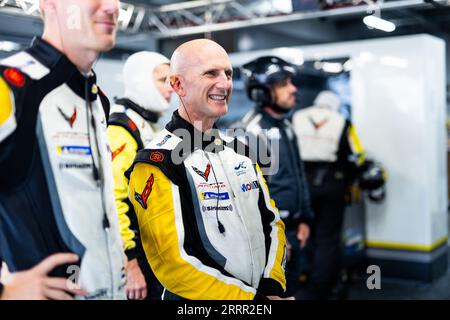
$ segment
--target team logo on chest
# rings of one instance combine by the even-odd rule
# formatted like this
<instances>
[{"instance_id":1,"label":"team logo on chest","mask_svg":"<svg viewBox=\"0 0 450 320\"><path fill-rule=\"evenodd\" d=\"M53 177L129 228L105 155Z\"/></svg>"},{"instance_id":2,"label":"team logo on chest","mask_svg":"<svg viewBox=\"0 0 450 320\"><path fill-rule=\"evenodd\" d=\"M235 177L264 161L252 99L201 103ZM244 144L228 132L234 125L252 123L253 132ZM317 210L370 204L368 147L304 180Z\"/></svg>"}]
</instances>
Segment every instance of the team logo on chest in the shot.
<instances>
[{"instance_id":1,"label":"team logo on chest","mask_svg":"<svg viewBox=\"0 0 450 320\"><path fill-rule=\"evenodd\" d=\"M147 209L147 202L148 198L150 195L151 194L154 182L154 178L153 174L151 174L145 185L144 189L141 194L135 192L135 200L141 205L143 209Z\"/></svg>"},{"instance_id":2,"label":"team logo on chest","mask_svg":"<svg viewBox=\"0 0 450 320\"><path fill-rule=\"evenodd\" d=\"M328 122L328 118L323 119L322 121L317 122L316 123L312 117L309 117L309 119L311 123L314 127L314 129L317 131L318 130Z\"/></svg>"},{"instance_id":3,"label":"team logo on chest","mask_svg":"<svg viewBox=\"0 0 450 320\"><path fill-rule=\"evenodd\" d=\"M212 166L208 163L204 172L200 171L200 170L193 166L192 167L193 170L207 182L210 173L211 167Z\"/></svg>"},{"instance_id":4,"label":"team logo on chest","mask_svg":"<svg viewBox=\"0 0 450 320\"><path fill-rule=\"evenodd\" d=\"M77 111L75 106L74 109L74 110L71 116L69 116L66 114L65 114L63 110L58 106L58 110L63 118L68 122L71 128L73 128L73 125L76 120L77 116Z\"/></svg>"},{"instance_id":5,"label":"team logo on chest","mask_svg":"<svg viewBox=\"0 0 450 320\"><path fill-rule=\"evenodd\" d=\"M234 165L234 170L236 175L239 176L246 173L247 171L247 167L245 163L245 161L240 161L235 167Z\"/></svg>"}]
</instances>

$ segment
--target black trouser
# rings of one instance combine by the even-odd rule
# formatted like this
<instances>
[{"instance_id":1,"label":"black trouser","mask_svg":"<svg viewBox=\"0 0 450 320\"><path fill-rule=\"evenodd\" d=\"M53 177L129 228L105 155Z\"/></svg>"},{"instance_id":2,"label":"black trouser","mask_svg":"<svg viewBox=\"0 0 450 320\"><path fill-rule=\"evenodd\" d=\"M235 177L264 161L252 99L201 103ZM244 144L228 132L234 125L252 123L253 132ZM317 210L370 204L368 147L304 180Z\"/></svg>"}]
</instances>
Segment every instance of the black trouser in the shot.
<instances>
[{"instance_id":1,"label":"black trouser","mask_svg":"<svg viewBox=\"0 0 450 320\"><path fill-rule=\"evenodd\" d=\"M338 278L341 267L341 235L345 209L345 200L346 184L344 180L338 180L334 178L334 172L329 172L320 186L313 186L313 177L307 173L311 196L311 205L315 215L315 219L312 227L311 238L312 251L311 264L308 285L308 298L313 299L325 299L330 296L332 290Z\"/></svg>"},{"instance_id":2,"label":"black trouser","mask_svg":"<svg viewBox=\"0 0 450 320\"><path fill-rule=\"evenodd\" d=\"M297 239L297 229L288 228L286 231L286 236L291 246L291 255L290 259L287 263L285 272L286 276L287 286L286 296L292 296L299 288L299 278L301 274L304 267L304 260L305 258L299 246L299 243Z\"/></svg>"}]
</instances>

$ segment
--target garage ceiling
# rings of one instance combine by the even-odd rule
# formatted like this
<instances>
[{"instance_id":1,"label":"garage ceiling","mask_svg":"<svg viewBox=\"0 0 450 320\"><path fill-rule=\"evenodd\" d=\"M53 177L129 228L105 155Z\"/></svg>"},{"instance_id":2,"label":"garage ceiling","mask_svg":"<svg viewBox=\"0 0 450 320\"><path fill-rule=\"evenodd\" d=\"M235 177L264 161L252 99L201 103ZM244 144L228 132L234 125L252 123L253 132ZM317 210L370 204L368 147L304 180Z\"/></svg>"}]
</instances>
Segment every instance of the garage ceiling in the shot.
<instances>
[{"instance_id":1,"label":"garage ceiling","mask_svg":"<svg viewBox=\"0 0 450 320\"><path fill-rule=\"evenodd\" d=\"M275 45L300 45L362 39L386 36L428 32L446 39L449 35L450 8L446 1L400 0L384 1L381 7L382 17L393 21L397 26L397 30L389 34L381 31L370 30L362 23L362 19L371 7L364 5L325 10L315 9L295 11L289 14L279 5L283 3L295 8L301 5L311 8L319 6L315 0L243 0L200 0L188 1L166 0L125 0L123 9L130 14L122 21L124 29L119 35L117 48L113 53L119 54L144 49L169 51L180 42L197 37L209 37L225 43L227 51L235 51L259 49ZM28 43L32 36L41 33L42 25L38 18L25 14L18 7L18 3L29 3L34 0L0 0L0 40L8 40L22 45ZM250 46L243 46L242 38L262 34L274 39L265 44L260 42ZM328 0L328 3L334 1L335 6L342 6L347 0Z\"/></svg>"}]
</instances>

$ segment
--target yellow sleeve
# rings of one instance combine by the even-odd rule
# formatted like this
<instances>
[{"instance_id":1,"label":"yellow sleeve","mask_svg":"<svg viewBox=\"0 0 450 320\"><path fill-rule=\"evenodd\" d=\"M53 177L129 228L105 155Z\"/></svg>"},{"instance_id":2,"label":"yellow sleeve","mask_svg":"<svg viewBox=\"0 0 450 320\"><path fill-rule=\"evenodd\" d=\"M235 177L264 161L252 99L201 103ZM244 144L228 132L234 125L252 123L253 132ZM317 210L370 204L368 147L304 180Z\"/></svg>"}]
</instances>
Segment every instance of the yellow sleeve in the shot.
<instances>
[{"instance_id":1,"label":"yellow sleeve","mask_svg":"<svg viewBox=\"0 0 450 320\"><path fill-rule=\"evenodd\" d=\"M128 195L128 180L124 175L124 173L132 164L136 155L138 146L136 141L127 130L120 126L110 125L107 129L112 156L112 165L114 181L114 189L115 203L118 211L120 231L124 246L125 251L135 248L136 244L134 240L135 236L134 232L130 227L131 223L128 214L130 208L127 203Z\"/></svg>"},{"instance_id":2,"label":"yellow sleeve","mask_svg":"<svg viewBox=\"0 0 450 320\"><path fill-rule=\"evenodd\" d=\"M360 141L355 128L352 124L349 125L347 136L348 134L348 139L350 147L352 151L356 158L356 164L357 166L361 166L365 161L365 152Z\"/></svg>"},{"instance_id":3,"label":"yellow sleeve","mask_svg":"<svg viewBox=\"0 0 450 320\"><path fill-rule=\"evenodd\" d=\"M129 195L134 207L139 222L141 239L147 259L154 273L163 286L171 292L186 299L197 300L201 299L208 300L222 299L241 300L253 299L256 293L255 289L246 285L242 281L222 274L219 270L203 264L198 258L187 254L184 248L184 234L190 230L184 230L182 211L178 186L174 184L156 167L149 164L137 163L130 177Z\"/></svg>"},{"instance_id":4,"label":"yellow sleeve","mask_svg":"<svg viewBox=\"0 0 450 320\"><path fill-rule=\"evenodd\" d=\"M264 203L263 207L260 205L261 214L268 217L262 221L270 221L270 233L265 235L270 241L270 245L267 262L262 281L263 283L266 278L276 281L282 288L284 292L286 289L285 267L286 251L286 244L285 227L284 223L280 217L279 212L275 205L275 201L271 199L269 190L266 181L258 164L256 164L257 175L259 180L264 198Z\"/></svg>"},{"instance_id":5,"label":"yellow sleeve","mask_svg":"<svg viewBox=\"0 0 450 320\"><path fill-rule=\"evenodd\" d=\"M16 126L15 112L14 101L14 97L12 92L4 79L0 75L0 142L8 136L15 130Z\"/></svg>"}]
</instances>

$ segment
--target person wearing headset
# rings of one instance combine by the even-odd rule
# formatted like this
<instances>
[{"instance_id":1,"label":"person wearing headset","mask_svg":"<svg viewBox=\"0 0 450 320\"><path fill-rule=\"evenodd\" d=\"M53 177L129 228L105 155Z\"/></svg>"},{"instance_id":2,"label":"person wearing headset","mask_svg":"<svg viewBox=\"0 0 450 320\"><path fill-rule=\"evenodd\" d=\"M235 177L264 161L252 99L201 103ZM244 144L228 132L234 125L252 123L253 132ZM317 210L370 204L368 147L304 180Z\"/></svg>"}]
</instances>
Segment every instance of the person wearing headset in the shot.
<instances>
[{"instance_id":1,"label":"person wearing headset","mask_svg":"<svg viewBox=\"0 0 450 320\"><path fill-rule=\"evenodd\" d=\"M300 249L306 245L309 237L310 226L314 216L310 204L310 197L295 133L288 117L296 102L296 87L291 83L296 71L293 66L280 58L272 56L264 56L256 59L242 66L247 96L257 105L245 115L243 119L233 125L234 128L243 128L251 139L247 141L257 154L263 167L269 188L286 226L286 231L289 247L289 257L287 267L288 290L291 294L297 290L301 267ZM261 157L267 153L269 161L264 161ZM251 143L252 139L258 143Z\"/></svg>"},{"instance_id":2,"label":"person wearing headset","mask_svg":"<svg viewBox=\"0 0 450 320\"><path fill-rule=\"evenodd\" d=\"M29 48L0 62L0 181L0 258L13 274L10 282L3 284L1 299L70 299L74 297L88 299L124 299L125 274L124 269L125 257L120 236L116 209L114 204L111 159L106 131L106 116L109 112L108 100L98 87L92 67L101 52L108 51L114 46L120 3L116 0L41 0L39 3L44 22L44 36L35 38ZM67 279L81 286L85 291L76 290Z\"/></svg>"},{"instance_id":3,"label":"person wearing headset","mask_svg":"<svg viewBox=\"0 0 450 320\"><path fill-rule=\"evenodd\" d=\"M130 180L129 195L138 219L143 247L152 270L165 289L162 299L280 299L285 289L285 277L283 263L285 256L285 240L284 225L272 201L258 165L249 156L248 148L234 139L223 137L216 128L214 124L219 117L227 112L229 99L232 91L232 67L226 51L212 40L198 39L184 43L176 49L171 58L170 84L180 100L179 109L174 112L171 120L144 150L139 151L132 166L126 173Z\"/></svg>"},{"instance_id":4,"label":"person wearing headset","mask_svg":"<svg viewBox=\"0 0 450 320\"><path fill-rule=\"evenodd\" d=\"M169 107L172 89L166 82L169 71L169 60L161 54L154 52L143 51L131 55L124 64L123 75L125 87L123 98L116 100L116 104L112 107L107 129L112 151L112 163L114 178L114 191L119 218L121 233L128 261L126 268L127 283L125 288L128 299L160 299L162 292L161 286L155 278L146 260L138 234L139 229L133 208L128 199L128 181L123 174L132 164L138 150L143 149L154 137L160 130L157 121Z\"/></svg>"}]
</instances>

